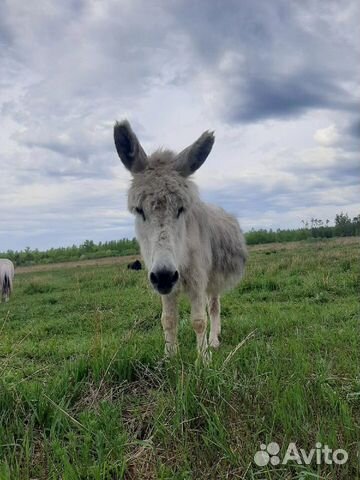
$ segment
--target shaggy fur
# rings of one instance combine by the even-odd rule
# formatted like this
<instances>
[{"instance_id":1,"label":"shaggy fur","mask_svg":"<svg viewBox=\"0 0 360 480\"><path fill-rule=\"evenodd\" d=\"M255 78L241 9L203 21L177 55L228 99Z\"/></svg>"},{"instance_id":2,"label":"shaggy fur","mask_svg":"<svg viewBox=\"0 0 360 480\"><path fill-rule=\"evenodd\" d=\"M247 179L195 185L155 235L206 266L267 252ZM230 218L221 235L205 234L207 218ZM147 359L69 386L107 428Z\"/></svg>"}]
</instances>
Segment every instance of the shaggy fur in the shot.
<instances>
[{"instance_id":1,"label":"shaggy fur","mask_svg":"<svg viewBox=\"0 0 360 480\"><path fill-rule=\"evenodd\" d=\"M147 157L136 136L127 121L115 124L114 131L114 140L120 158L125 166L134 175L128 194L128 206L130 211L136 215L135 227L142 254L149 273L149 277L158 293L164 293L153 280L158 275L166 274L171 281L165 294L161 294L163 307L162 322L164 329L167 353L174 353L177 348L176 332L177 328L177 296L181 289L189 296L192 310L191 316L194 329L197 335L198 350L205 355L207 350L206 325L206 306L207 302L211 325L209 344L214 347L219 346L220 322L220 294L238 283L243 275L247 256L246 244L237 220L220 208L201 202L196 185L188 177L203 164L211 150L214 140L213 132L204 132L196 142L178 154L168 150L159 150Z\"/></svg>"},{"instance_id":2,"label":"shaggy fur","mask_svg":"<svg viewBox=\"0 0 360 480\"><path fill-rule=\"evenodd\" d=\"M0 302L3 298L6 302L8 301L13 288L14 269L14 265L10 260L6 259L0 259L0 287L1 291Z\"/></svg>"}]
</instances>

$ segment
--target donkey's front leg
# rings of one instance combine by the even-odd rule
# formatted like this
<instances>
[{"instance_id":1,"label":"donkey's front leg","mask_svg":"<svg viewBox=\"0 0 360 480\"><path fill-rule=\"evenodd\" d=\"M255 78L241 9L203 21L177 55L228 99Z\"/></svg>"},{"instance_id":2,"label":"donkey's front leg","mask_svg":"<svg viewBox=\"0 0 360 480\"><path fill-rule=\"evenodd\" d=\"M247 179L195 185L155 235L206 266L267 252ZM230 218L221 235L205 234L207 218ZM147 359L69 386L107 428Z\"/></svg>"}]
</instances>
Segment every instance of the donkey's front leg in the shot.
<instances>
[{"instance_id":1,"label":"donkey's front leg","mask_svg":"<svg viewBox=\"0 0 360 480\"><path fill-rule=\"evenodd\" d=\"M206 293L190 296L191 308L191 319L192 325L196 334L197 344L198 353L202 356L207 359L208 353L208 347L206 331L207 329L206 299Z\"/></svg>"},{"instance_id":2,"label":"donkey's front leg","mask_svg":"<svg viewBox=\"0 0 360 480\"><path fill-rule=\"evenodd\" d=\"M220 296L210 296L208 303L208 308L210 320L210 327L209 343L210 347L217 348L219 347L220 343L218 338L221 332L220 306Z\"/></svg>"},{"instance_id":3,"label":"donkey's front leg","mask_svg":"<svg viewBox=\"0 0 360 480\"><path fill-rule=\"evenodd\" d=\"M163 311L162 309L161 323L163 327L165 340L165 355L170 356L175 354L178 350L177 335L178 311L177 304L177 293L171 293L170 295L161 295Z\"/></svg>"}]
</instances>

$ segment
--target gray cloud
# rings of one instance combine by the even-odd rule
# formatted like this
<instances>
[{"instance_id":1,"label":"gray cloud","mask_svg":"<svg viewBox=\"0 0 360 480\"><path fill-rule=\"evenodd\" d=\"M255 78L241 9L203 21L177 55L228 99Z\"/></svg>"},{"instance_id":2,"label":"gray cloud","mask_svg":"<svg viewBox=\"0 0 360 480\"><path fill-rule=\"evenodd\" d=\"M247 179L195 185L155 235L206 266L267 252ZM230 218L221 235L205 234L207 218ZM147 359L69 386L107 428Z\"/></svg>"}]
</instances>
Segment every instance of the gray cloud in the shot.
<instances>
[{"instance_id":1,"label":"gray cloud","mask_svg":"<svg viewBox=\"0 0 360 480\"><path fill-rule=\"evenodd\" d=\"M271 118L290 118L303 113L310 109L321 108L326 108L355 111L356 106L341 87L336 85L316 72L302 71L295 75L277 76L273 74L267 78L260 77L256 78L248 78L246 85L243 90L243 98L234 97L234 101L227 108L226 114L229 122L248 122L264 120Z\"/></svg>"},{"instance_id":2,"label":"gray cloud","mask_svg":"<svg viewBox=\"0 0 360 480\"><path fill-rule=\"evenodd\" d=\"M180 2L176 12L180 24L189 36L197 54L195 60L199 70L208 69L209 75L216 78L214 96L218 98L216 103L224 118L230 122L250 122L287 117L295 117L307 111L318 108L356 111L360 98L354 94L355 86L360 76L357 66L360 60L359 49L351 34L359 36L356 32L356 22L360 21L360 9L356 2L292 2L284 1L270 2L259 0L239 3L235 1L219 2L208 2L204 0L186 6Z\"/></svg>"},{"instance_id":3,"label":"gray cloud","mask_svg":"<svg viewBox=\"0 0 360 480\"><path fill-rule=\"evenodd\" d=\"M356 118L358 119L352 121L348 126L346 133L351 137L358 143L360 142L360 119Z\"/></svg>"}]
</instances>

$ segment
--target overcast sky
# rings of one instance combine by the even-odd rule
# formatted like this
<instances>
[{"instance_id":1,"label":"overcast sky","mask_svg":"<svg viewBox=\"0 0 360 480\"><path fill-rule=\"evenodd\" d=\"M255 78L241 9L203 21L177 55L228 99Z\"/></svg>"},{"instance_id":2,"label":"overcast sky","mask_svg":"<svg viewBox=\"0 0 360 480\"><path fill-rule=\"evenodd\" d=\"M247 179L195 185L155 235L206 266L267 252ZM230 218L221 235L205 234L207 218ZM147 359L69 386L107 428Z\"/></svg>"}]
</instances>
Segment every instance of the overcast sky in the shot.
<instances>
[{"instance_id":1,"label":"overcast sky","mask_svg":"<svg viewBox=\"0 0 360 480\"><path fill-rule=\"evenodd\" d=\"M114 120L128 118L146 150L150 152L160 146L181 150L193 141L206 129L215 130L216 140L211 155L195 176L203 198L224 207L236 215L245 231L254 228L300 227L302 219L314 217L332 220L337 212L360 213L360 83L360 1L220 0L78 0L46 1L4 0L0 7L0 250L60 246L78 244L86 239L107 240L133 236L133 220L126 208L126 190L131 177L119 161L113 144L112 129Z\"/></svg>"}]
</instances>

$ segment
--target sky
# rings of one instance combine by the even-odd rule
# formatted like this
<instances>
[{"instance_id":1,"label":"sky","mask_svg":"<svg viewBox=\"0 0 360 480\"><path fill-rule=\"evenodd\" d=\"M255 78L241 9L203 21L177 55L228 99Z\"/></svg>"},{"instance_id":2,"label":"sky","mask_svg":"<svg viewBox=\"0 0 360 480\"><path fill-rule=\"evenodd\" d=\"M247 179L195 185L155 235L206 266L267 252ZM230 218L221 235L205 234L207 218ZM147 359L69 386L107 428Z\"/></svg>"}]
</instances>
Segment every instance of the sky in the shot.
<instances>
[{"instance_id":1,"label":"sky","mask_svg":"<svg viewBox=\"0 0 360 480\"><path fill-rule=\"evenodd\" d=\"M133 219L127 208L126 193L131 177L117 156L113 142L113 123L128 118L148 154L160 146L179 151L189 145L205 130L215 130L215 145L208 159L194 176L203 199L221 206L236 216L245 231L255 228L299 228L302 221L313 217L333 220L336 213L343 211L352 216L360 214L360 28L360 3L356 0L326 1L252 0L74 0L25 2L21 0L0 1L0 251L29 247L43 249L82 243L87 238L97 242L134 236Z\"/></svg>"}]
</instances>

